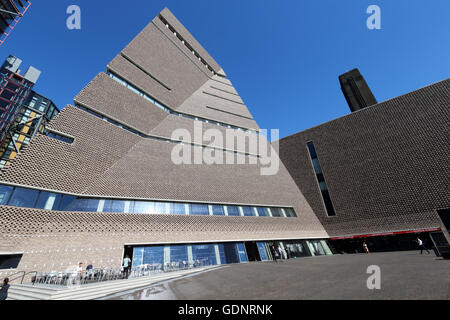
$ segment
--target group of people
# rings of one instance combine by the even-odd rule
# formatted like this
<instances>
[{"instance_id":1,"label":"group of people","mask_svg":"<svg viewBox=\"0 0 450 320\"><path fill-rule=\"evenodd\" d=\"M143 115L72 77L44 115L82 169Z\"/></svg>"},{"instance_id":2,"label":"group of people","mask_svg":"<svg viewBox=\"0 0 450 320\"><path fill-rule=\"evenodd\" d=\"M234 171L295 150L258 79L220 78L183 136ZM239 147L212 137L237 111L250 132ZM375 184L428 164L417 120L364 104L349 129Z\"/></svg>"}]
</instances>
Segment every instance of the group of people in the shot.
<instances>
[{"instance_id":1,"label":"group of people","mask_svg":"<svg viewBox=\"0 0 450 320\"><path fill-rule=\"evenodd\" d=\"M416 241L419 247L420 253L421 254L423 254L424 249L427 253L428 254L430 254L430 252L425 246L422 240L418 237L417 237ZM363 241L363 248L365 253L368 254L370 253L370 251L366 242L367 241Z\"/></svg>"},{"instance_id":2,"label":"group of people","mask_svg":"<svg viewBox=\"0 0 450 320\"><path fill-rule=\"evenodd\" d=\"M282 250L284 249L279 245L276 249L275 245L272 245L270 248L271 253L273 258L275 262L278 262L278 260L283 261L281 260L286 260L290 259L290 251L288 247L286 250Z\"/></svg>"}]
</instances>

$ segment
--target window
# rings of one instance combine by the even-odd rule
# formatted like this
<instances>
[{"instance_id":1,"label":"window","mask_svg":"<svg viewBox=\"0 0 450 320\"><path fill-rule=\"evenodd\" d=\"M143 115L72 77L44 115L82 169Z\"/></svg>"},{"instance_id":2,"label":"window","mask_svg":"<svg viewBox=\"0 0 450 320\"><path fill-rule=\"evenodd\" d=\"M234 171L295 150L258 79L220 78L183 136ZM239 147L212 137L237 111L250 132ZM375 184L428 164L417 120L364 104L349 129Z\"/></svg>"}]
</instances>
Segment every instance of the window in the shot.
<instances>
[{"instance_id":1,"label":"window","mask_svg":"<svg viewBox=\"0 0 450 320\"><path fill-rule=\"evenodd\" d=\"M193 215L209 215L209 209L208 205L196 204L190 204L190 214Z\"/></svg>"},{"instance_id":2,"label":"window","mask_svg":"<svg viewBox=\"0 0 450 320\"><path fill-rule=\"evenodd\" d=\"M186 215L186 205L182 203L173 203L171 204L170 205L170 213L176 215Z\"/></svg>"},{"instance_id":3,"label":"window","mask_svg":"<svg viewBox=\"0 0 450 320\"><path fill-rule=\"evenodd\" d=\"M270 216L267 208L258 207L257 209L259 217L260 216L261 216L265 217Z\"/></svg>"},{"instance_id":4,"label":"window","mask_svg":"<svg viewBox=\"0 0 450 320\"><path fill-rule=\"evenodd\" d=\"M53 210L57 208L61 199L62 196L59 194L44 192L40 192L40 194L37 202L35 208L49 210Z\"/></svg>"},{"instance_id":5,"label":"window","mask_svg":"<svg viewBox=\"0 0 450 320\"><path fill-rule=\"evenodd\" d=\"M287 209L284 209L286 216L287 217L297 217L297 215L294 209L290 208L285 208Z\"/></svg>"},{"instance_id":6,"label":"window","mask_svg":"<svg viewBox=\"0 0 450 320\"><path fill-rule=\"evenodd\" d=\"M9 201L9 205L18 207L33 208L34 208L36 200L37 200L39 193L39 191L29 189L19 188L15 188L10 200Z\"/></svg>"},{"instance_id":7,"label":"window","mask_svg":"<svg viewBox=\"0 0 450 320\"><path fill-rule=\"evenodd\" d=\"M7 204L11 194L13 190L13 187L6 186L2 185L0 185L0 205L5 205Z\"/></svg>"},{"instance_id":8,"label":"window","mask_svg":"<svg viewBox=\"0 0 450 320\"><path fill-rule=\"evenodd\" d=\"M317 152L315 146L313 142L309 142L307 145L308 149L311 159L314 171L316 175L319 190L320 190L326 211L328 216L331 217L336 215L332 201L329 192L328 188L320 163Z\"/></svg>"},{"instance_id":9,"label":"window","mask_svg":"<svg viewBox=\"0 0 450 320\"><path fill-rule=\"evenodd\" d=\"M223 206L217 205L213 205L212 207L213 211L213 215L218 216L225 216L225 211Z\"/></svg>"},{"instance_id":10,"label":"window","mask_svg":"<svg viewBox=\"0 0 450 320\"><path fill-rule=\"evenodd\" d=\"M66 143L72 144L74 140L73 138L68 137L52 132L48 132L47 136L48 135L51 138L59 140Z\"/></svg>"},{"instance_id":11,"label":"window","mask_svg":"<svg viewBox=\"0 0 450 320\"><path fill-rule=\"evenodd\" d=\"M236 206L227 206L228 216L240 216L240 212L238 207Z\"/></svg>"},{"instance_id":12,"label":"window","mask_svg":"<svg viewBox=\"0 0 450 320\"><path fill-rule=\"evenodd\" d=\"M275 217L283 217L283 214L281 208L271 208L272 216Z\"/></svg>"},{"instance_id":13,"label":"window","mask_svg":"<svg viewBox=\"0 0 450 320\"><path fill-rule=\"evenodd\" d=\"M12 269L16 269L18 266L23 255L21 254L4 254L0 255L0 270Z\"/></svg>"},{"instance_id":14,"label":"window","mask_svg":"<svg viewBox=\"0 0 450 320\"><path fill-rule=\"evenodd\" d=\"M248 207L242 207L244 215L245 216L249 217L250 216L255 216L253 209L254 208Z\"/></svg>"}]
</instances>

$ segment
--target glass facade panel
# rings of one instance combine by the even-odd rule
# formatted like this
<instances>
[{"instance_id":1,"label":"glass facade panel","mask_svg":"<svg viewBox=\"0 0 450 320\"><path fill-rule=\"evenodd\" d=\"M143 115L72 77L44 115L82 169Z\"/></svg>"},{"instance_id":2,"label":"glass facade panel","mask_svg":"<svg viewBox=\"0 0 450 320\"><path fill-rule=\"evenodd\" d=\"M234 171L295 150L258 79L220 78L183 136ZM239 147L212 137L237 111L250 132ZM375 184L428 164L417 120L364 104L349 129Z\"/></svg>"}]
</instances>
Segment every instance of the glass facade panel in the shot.
<instances>
[{"instance_id":1,"label":"glass facade panel","mask_svg":"<svg viewBox=\"0 0 450 320\"><path fill-rule=\"evenodd\" d=\"M59 210L64 211L69 211L68 209L71 207L73 202L76 201L76 197L75 196L63 195L61 199L61 200L58 211Z\"/></svg>"},{"instance_id":2,"label":"glass facade panel","mask_svg":"<svg viewBox=\"0 0 450 320\"><path fill-rule=\"evenodd\" d=\"M190 215L209 215L209 209L208 205L198 204L190 204Z\"/></svg>"},{"instance_id":3,"label":"glass facade panel","mask_svg":"<svg viewBox=\"0 0 450 320\"><path fill-rule=\"evenodd\" d=\"M244 215L245 216L255 216L255 214L253 208L249 207L242 207Z\"/></svg>"},{"instance_id":4,"label":"glass facade panel","mask_svg":"<svg viewBox=\"0 0 450 320\"><path fill-rule=\"evenodd\" d=\"M135 201L134 204L134 213L145 214L153 214L155 211L155 207L153 202L137 201Z\"/></svg>"},{"instance_id":5,"label":"glass facade panel","mask_svg":"<svg viewBox=\"0 0 450 320\"><path fill-rule=\"evenodd\" d=\"M143 265L144 247L137 247L133 249L132 267L133 268L135 268L139 266Z\"/></svg>"},{"instance_id":6,"label":"glass facade panel","mask_svg":"<svg viewBox=\"0 0 450 320\"><path fill-rule=\"evenodd\" d=\"M266 208L258 207L257 209L259 216L264 217L265 217L269 216L268 209Z\"/></svg>"},{"instance_id":7,"label":"glass facade panel","mask_svg":"<svg viewBox=\"0 0 450 320\"><path fill-rule=\"evenodd\" d=\"M218 216L225 216L225 211L223 206L218 205L214 205L212 206L213 214L213 215Z\"/></svg>"},{"instance_id":8,"label":"glass facade panel","mask_svg":"<svg viewBox=\"0 0 450 320\"><path fill-rule=\"evenodd\" d=\"M44 192L40 192L35 208L49 210L53 210L57 209L61 200L62 196L59 194Z\"/></svg>"},{"instance_id":9,"label":"glass facade panel","mask_svg":"<svg viewBox=\"0 0 450 320\"><path fill-rule=\"evenodd\" d=\"M200 266L217 265L217 261L216 257L215 246L212 244L205 244L203 245L193 245L192 248L192 252L194 261L196 265L196 266Z\"/></svg>"},{"instance_id":10,"label":"glass facade panel","mask_svg":"<svg viewBox=\"0 0 450 320\"><path fill-rule=\"evenodd\" d=\"M261 242L257 243L257 244L260 256L262 261L268 261L269 259L267 251L267 246L265 242Z\"/></svg>"},{"instance_id":11,"label":"glass facade panel","mask_svg":"<svg viewBox=\"0 0 450 320\"><path fill-rule=\"evenodd\" d=\"M186 205L182 203L171 203L170 206L170 214L177 215L186 215Z\"/></svg>"},{"instance_id":12,"label":"glass facade panel","mask_svg":"<svg viewBox=\"0 0 450 320\"><path fill-rule=\"evenodd\" d=\"M282 217L283 215L281 208L271 208L272 216L275 217Z\"/></svg>"},{"instance_id":13,"label":"glass facade panel","mask_svg":"<svg viewBox=\"0 0 450 320\"><path fill-rule=\"evenodd\" d=\"M7 204L11 194L13 190L13 187L6 186L2 185L0 185L0 205L5 205Z\"/></svg>"},{"instance_id":14,"label":"glass facade panel","mask_svg":"<svg viewBox=\"0 0 450 320\"><path fill-rule=\"evenodd\" d=\"M156 202L155 205L155 209L154 213L157 214L169 214L166 204L167 203Z\"/></svg>"},{"instance_id":15,"label":"glass facade panel","mask_svg":"<svg viewBox=\"0 0 450 320\"><path fill-rule=\"evenodd\" d=\"M240 214L239 207L235 206L227 206L228 216L240 216Z\"/></svg>"},{"instance_id":16,"label":"glass facade panel","mask_svg":"<svg viewBox=\"0 0 450 320\"><path fill-rule=\"evenodd\" d=\"M241 263L247 263L248 261L247 255L246 253L245 244L243 243L237 243L236 246L238 252L239 258Z\"/></svg>"},{"instance_id":17,"label":"glass facade panel","mask_svg":"<svg viewBox=\"0 0 450 320\"><path fill-rule=\"evenodd\" d=\"M170 247L170 260L172 264L174 262L179 264L180 267L187 267L188 262L188 249L186 245L174 245Z\"/></svg>"},{"instance_id":18,"label":"glass facade panel","mask_svg":"<svg viewBox=\"0 0 450 320\"><path fill-rule=\"evenodd\" d=\"M146 247L144 248L143 257L143 264L156 265L160 265L161 269L164 265L164 246L154 246L150 247Z\"/></svg>"},{"instance_id":19,"label":"glass facade panel","mask_svg":"<svg viewBox=\"0 0 450 320\"><path fill-rule=\"evenodd\" d=\"M13 193L10 199L8 204L11 206L30 208L34 207L39 194L39 191L35 190L20 188L15 188Z\"/></svg>"},{"instance_id":20,"label":"glass facade panel","mask_svg":"<svg viewBox=\"0 0 450 320\"><path fill-rule=\"evenodd\" d=\"M297 216L294 209L291 208L288 208L284 209L284 210L287 217L297 217Z\"/></svg>"}]
</instances>

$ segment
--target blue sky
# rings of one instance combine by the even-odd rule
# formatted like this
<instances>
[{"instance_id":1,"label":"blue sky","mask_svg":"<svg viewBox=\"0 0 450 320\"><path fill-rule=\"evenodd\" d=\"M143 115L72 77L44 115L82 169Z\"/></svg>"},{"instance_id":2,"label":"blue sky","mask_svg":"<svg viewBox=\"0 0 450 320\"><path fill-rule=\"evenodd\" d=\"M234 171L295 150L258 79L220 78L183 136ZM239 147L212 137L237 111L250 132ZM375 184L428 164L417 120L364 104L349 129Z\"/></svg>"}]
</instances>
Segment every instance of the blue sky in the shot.
<instances>
[{"instance_id":1,"label":"blue sky","mask_svg":"<svg viewBox=\"0 0 450 320\"><path fill-rule=\"evenodd\" d=\"M98 72L105 71L106 66L121 49L165 7L169 8L224 69L262 128L279 128L281 137L318 125L349 113L349 109L341 92L338 80L340 74L356 67L362 72L378 101L383 101L447 78L450 73L450 43L448 34L450 30L450 0L423 1L415 0L339 0L167 0L129 0L125 2L100 0L91 1L83 0L35 0L27 14L0 49L0 59L12 53L24 61L22 69L32 65L43 71L35 90L51 98L60 108L73 102L73 98ZM82 30L71 31L66 28L66 8L72 4L80 5L82 13ZM369 30L366 26L366 8L374 3L381 8L382 30Z\"/></svg>"}]
</instances>

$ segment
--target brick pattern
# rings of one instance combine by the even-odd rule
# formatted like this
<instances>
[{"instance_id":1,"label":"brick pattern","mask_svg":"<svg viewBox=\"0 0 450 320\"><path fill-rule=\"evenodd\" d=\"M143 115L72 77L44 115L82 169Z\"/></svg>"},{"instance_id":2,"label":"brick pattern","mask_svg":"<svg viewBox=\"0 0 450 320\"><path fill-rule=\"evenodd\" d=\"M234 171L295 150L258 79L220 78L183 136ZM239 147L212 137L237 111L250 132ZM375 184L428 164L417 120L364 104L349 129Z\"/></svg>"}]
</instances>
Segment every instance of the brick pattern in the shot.
<instances>
[{"instance_id":1,"label":"brick pattern","mask_svg":"<svg viewBox=\"0 0 450 320\"><path fill-rule=\"evenodd\" d=\"M176 144L143 138L72 106L68 106L49 124L50 128L74 137L74 142L69 144L44 136L35 138L24 153L19 155L6 170L0 173L0 183L8 182L33 187L88 196L159 200L172 200L291 207L297 212L298 218L228 217L211 217L59 212L0 206L0 222L4 227L0 237L0 250L10 252L23 250L24 254L19 270L62 270L69 265L93 261L96 266L119 266L125 244L172 243L315 238L327 238L328 235L283 165L276 176L261 176L260 165L175 165L171 160L171 153ZM134 85L150 94L168 106L176 109L211 79L210 84L233 91L229 80L205 74L204 66L187 55L176 37L158 29L161 23L157 17L122 51L145 72L119 54L107 67ZM110 79L104 74L100 74L75 98L77 102L139 130L169 137L170 131L179 126L192 130L194 121L162 114L160 110L136 94ZM191 105L193 113L204 113L211 99L204 95L199 97L197 108ZM239 126L240 121L209 111L208 115ZM245 106L239 105L243 114L251 116ZM227 98L231 94L218 90L217 94ZM151 78L160 80L171 89L169 90ZM253 120L246 120L246 125L257 126ZM222 127L203 124L207 127L223 130ZM176 24L167 10L166 17ZM208 63L216 63L208 58Z\"/></svg>"},{"instance_id":2,"label":"brick pattern","mask_svg":"<svg viewBox=\"0 0 450 320\"><path fill-rule=\"evenodd\" d=\"M450 184L450 164L448 160L450 155L449 125L450 121L450 78L443 81L341 118L286 138L280 141L280 157L330 236L334 236L439 227L439 221L434 209L450 206L449 190ZM314 142L336 212L337 217L327 217L306 145L310 141Z\"/></svg>"},{"instance_id":3,"label":"brick pattern","mask_svg":"<svg viewBox=\"0 0 450 320\"><path fill-rule=\"evenodd\" d=\"M18 155L9 167L0 173L0 181L60 191L80 194L99 176L131 149L141 138L91 115L72 106L68 106L50 123L49 127L75 137L73 144L69 144L42 135L35 138L23 153Z\"/></svg>"},{"instance_id":4,"label":"brick pattern","mask_svg":"<svg viewBox=\"0 0 450 320\"><path fill-rule=\"evenodd\" d=\"M119 83L104 73L100 73L97 77L88 84L75 98L75 102L107 116L110 118L119 120L128 126L134 127L140 131L148 134L168 116L168 113L160 109L155 105Z\"/></svg>"}]
</instances>

